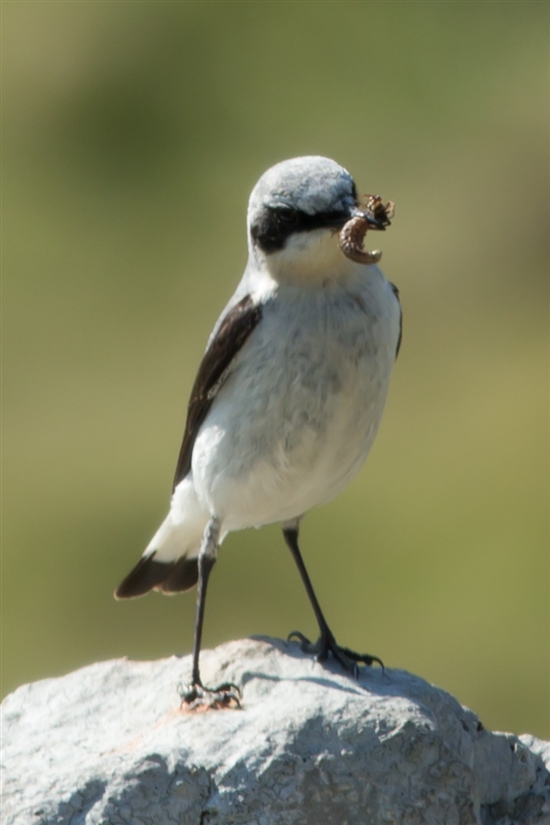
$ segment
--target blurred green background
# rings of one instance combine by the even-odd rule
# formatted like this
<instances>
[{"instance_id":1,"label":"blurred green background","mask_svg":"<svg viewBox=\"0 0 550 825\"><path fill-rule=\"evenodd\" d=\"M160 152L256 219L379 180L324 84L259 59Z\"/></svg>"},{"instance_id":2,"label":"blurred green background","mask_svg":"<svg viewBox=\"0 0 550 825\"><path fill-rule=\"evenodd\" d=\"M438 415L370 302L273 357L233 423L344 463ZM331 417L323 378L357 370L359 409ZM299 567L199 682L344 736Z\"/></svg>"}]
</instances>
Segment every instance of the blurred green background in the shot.
<instances>
[{"instance_id":1,"label":"blurred green background","mask_svg":"<svg viewBox=\"0 0 550 825\"><path fill-rule=\"evenodd\" d=\"M351 170L361 192L380 192L397 203L395 223L382 240L384 272L399 286L405 313L404 339L381 432L367 466L345 494L304 520L303 551L328 619L341 643L382 656L387 666L406 668L445 688L480 714L486 726L550 738L547 369L548 317L548 41L550 6L546 3L340 2L16 2L3 4L4 385L3 690L110 657L158 658L191 650L195 593L115 603L111 592L135 562L166 512L190 387L211 327L239 279L246 260L245 211L249 192L262 171L279 160L302 154L327 154ZM204 645L257 633L285 636L294 627L314 636L315 621L278 527L231 535L224 545L209 591Z\"/></svg>"}]
</instances>

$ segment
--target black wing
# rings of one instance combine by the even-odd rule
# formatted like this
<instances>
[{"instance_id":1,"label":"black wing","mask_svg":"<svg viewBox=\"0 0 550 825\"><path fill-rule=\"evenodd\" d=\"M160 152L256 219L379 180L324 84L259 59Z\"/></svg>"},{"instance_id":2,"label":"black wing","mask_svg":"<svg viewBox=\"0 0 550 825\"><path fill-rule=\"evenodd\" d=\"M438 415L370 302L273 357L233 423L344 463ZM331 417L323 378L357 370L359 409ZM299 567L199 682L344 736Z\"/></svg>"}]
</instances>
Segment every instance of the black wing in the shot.
<instances>
[{"instance_id":1,"label":"black wing","mask_svg":"<svg viewBox=\"0 0 550 825\"><path fill-rule=\"evenodd\" d=\"M399 296L399 292L398 288L394 284L390 282L390 285L394 294L397 299L399 305L400 313L400 324L398 340L396 348L396 352L395 356L397 360L402 340L403 320L403 313Z\"/></svg>"},{"instance_id":2,"label":"black wing","mask_svg":"<svg viewBox=\"0 0 550 825\"><path fill-rule=\"evenodd\" d=\"M255 303L248 294L228 312L203 356L192 390L188 406L187 419L181 448L177 464L173 488L188 474L191 468L192 453L195 439L217 393L224 381L233 360L261 319L261 306Z\"/></svg>"}]
</instances>

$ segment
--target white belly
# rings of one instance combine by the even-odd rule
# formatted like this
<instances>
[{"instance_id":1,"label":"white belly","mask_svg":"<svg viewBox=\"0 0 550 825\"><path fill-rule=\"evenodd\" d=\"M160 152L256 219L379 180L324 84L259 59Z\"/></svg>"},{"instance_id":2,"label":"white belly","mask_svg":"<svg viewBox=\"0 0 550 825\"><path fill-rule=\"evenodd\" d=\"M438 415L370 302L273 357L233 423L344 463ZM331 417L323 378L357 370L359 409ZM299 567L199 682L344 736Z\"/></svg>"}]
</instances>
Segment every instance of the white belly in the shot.
<instances>
[{"instance_id":1,"label":"white belly","mask_svg":"<svg viewBox=\"0 0 550 825\"><path fill-rule=\"evenodd\" d=\"M192 462L193 480L201 505L221 519L224 532L292 519L337 495L362 466L376 434L385 402L395 354L399 323L399 308L388 284L383 280L372 294L363 295L361 300L342 290L308 292L292 290L265 304L261 322L244 347L234 369L217 396L196 440Z\"/></svg>"}]
</instances>

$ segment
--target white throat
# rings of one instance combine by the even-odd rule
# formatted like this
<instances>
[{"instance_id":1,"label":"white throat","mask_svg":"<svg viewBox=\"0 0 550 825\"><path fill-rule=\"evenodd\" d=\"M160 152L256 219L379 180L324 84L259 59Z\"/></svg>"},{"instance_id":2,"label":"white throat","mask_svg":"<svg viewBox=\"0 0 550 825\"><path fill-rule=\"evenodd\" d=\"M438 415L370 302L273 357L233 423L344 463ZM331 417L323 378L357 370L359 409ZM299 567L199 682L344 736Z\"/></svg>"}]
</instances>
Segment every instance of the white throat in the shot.
<instances>
[{"instance_id":1,"label":"white throat","mask_svg":"<svg viewBox=\"0 0 550 825\"><path fill-rule=\"evenodd\" d=\"M262 265L277 283L300 286L325 284L329 282L347 281L358 267L344 255L339 246L338 232L323 228L292 235L288 240L283 249L265 256Z\"/></svg>"}]
</instances>

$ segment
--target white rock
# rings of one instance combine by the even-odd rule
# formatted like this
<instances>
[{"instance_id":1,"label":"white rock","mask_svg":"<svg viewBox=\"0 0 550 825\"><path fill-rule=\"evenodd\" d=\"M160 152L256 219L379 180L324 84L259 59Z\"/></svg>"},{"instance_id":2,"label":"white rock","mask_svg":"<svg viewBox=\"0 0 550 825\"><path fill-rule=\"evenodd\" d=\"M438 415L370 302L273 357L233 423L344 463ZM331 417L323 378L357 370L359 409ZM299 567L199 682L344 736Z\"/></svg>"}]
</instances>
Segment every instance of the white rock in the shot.
<instances>
[{"instance_id":1,"label":"white rock","mask_svg":"<svg viewBox=\"0 0 550 825\"><path fill-rule=\"evenodd\" d=\"M243 708L191 713L181 709L177 683L190 680L190 657L150 662L119 660L95 664L61 678L45 680L19 688L3 702L3 825L264 825L468 825L548 825L550 821L550 745L528 736L521 737L484 731L477 717L445 692L402 670L363 669L358 681L342 673L336 665L322 666L301 653L297 644L271 639L247 639L202 652L201 663L204 683L235 682L243 688Z\"/></svg>"}]
</instances>

